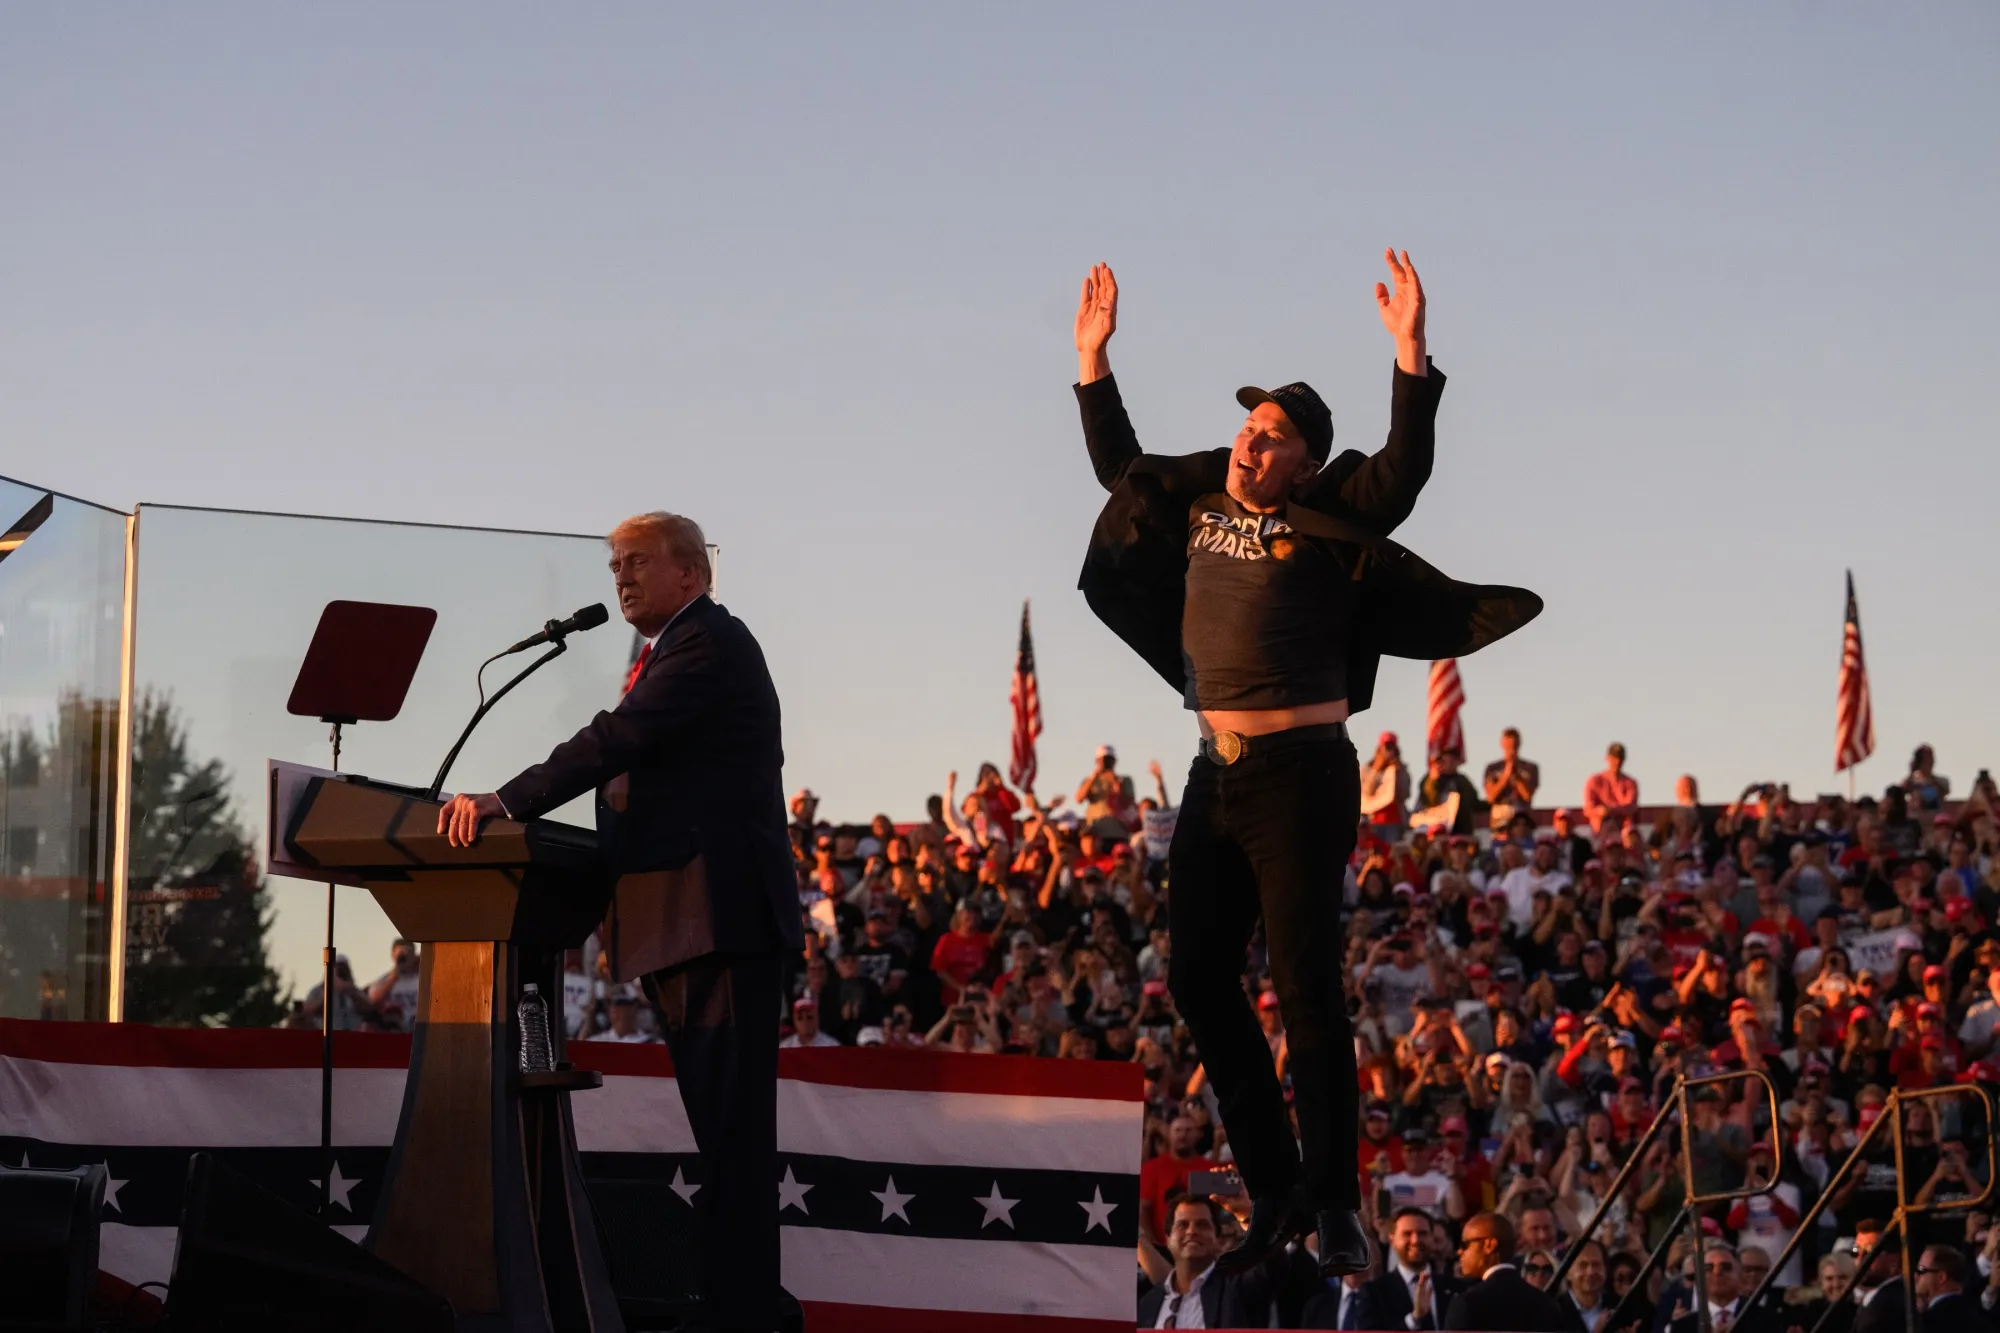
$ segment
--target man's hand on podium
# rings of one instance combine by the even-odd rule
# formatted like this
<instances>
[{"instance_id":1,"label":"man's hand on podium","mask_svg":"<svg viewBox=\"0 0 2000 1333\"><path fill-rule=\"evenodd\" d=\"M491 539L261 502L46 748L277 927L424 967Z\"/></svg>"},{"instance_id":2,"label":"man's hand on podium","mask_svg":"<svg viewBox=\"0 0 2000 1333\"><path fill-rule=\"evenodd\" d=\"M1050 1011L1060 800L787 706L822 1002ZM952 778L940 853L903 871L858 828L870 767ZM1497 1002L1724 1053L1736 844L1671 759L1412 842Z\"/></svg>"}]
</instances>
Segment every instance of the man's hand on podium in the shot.
<instances>
[{"instance_id":1,"label":"man's hand on podium","mask_svg":"<svg viewBox=\"0 0 2000 1333\"><path fill-rule=\"evenodd\" d=\"M440 808L436 832L446 835L449 845L457 847L471 846L477 841L483 821L503 817L506 813L496 794L488 793L475 795L458 794L453 797Z\"/></svg>"}]
</instances>

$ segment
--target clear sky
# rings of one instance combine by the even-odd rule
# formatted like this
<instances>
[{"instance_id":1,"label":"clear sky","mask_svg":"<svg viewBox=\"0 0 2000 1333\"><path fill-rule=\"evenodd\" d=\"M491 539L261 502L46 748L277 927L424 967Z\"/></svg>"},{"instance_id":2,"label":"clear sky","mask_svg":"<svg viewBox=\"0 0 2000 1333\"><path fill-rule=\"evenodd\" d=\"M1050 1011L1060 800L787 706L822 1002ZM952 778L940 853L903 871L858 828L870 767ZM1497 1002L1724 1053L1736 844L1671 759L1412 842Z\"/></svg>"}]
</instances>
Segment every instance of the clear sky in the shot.
<instances>
[{"instance_id":1,"label":"clear sky","mask_svg":"<svg viewBox=\"0 0 2000 1333\"><path fill-rule=\"evenodd\" d=\"M1043 789L1074 787L1100 741L1184 772L1194 732L1171 693L1090 617L1073 582L1099 504L1075 422L1070 316L1087 265L1111 261L1126 293L1112 359L1147 446L1174 453L1228 442L1237 385L1309 378L1334 406L1341 444L1379 445L1393 352L1370 299L1385 244L1409 249L1427 280L1432 352L1448 375L1435 476L1402 538L1456 576L1533 586L1549 610L1523 633L1463 663L1474 762L1515 722L1555 796L1572 798L1614 737L1653 799L1688 769L1717 797L1758 778L1829 790L1843 568L1857 575L1882 743L1861 781L1878 789L1926 739L1961 788L2000 753L1991 562L1999 257L2000 11L1991 6L1092 6L241 5L13 6L0 21L0 428L5 472L122 507L148 500L589 532L652 506L694 514L722 548L723 600L760 634L787 704L788 783L813 785L835 816L914 815L948 769L1006 755L1008 678L1021 599L1034 599L1046 716ZM1394 663L1359 730L1422 730L1423 665Z\"/></svg>"}]
</instances>

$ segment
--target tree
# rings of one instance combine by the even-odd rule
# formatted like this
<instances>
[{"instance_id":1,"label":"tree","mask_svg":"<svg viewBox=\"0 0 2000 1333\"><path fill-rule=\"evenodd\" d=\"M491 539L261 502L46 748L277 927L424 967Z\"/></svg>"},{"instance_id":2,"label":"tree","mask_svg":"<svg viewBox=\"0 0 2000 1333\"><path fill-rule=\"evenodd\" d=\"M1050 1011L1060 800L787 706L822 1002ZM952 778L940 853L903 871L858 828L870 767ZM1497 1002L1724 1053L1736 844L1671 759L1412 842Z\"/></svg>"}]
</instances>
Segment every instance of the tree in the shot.
<instances>
[{"instance_id":1,"label":"tree","mask_svg":"<svg viewBox=\"0 0 2000 1333\"><path fill-rule=\"evenodd\" d=\"M271 909L253 839L229 801L227 771L218 759L198 760L190 751L185 724L170 699L147 691L134 702L125 1018L133 1021L182 1026L271 1026L283 1019L290 1002L267 956Z\"/></svg>"}]
</instances>

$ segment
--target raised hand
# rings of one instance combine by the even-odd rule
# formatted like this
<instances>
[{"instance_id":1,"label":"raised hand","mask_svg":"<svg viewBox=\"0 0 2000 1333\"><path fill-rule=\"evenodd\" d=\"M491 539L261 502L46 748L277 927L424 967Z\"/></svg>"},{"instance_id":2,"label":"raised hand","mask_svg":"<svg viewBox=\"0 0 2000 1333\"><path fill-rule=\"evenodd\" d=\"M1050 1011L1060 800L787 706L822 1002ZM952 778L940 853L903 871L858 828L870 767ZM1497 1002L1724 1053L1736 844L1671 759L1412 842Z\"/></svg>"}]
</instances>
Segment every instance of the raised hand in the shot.
<instances>
[{"instance_id":1,"label":"raised hand","mask_svg":"<svg viewBox=\"0 0 2000 1333\"><path fill-rule=\"evenodd\" d=\"M1376 283L1375 294L1383 324L1396 340L1398 365L1407 375L1427 374L1425 327L1425 298L1419 277L1406 251L1400 255L1392 248L1384 254L1394 285Z\"/></svg>"},{"instance_id":2,"label":"raised hand","mask_svg":"<svg viewBox=\"0 0 2000 1333\"><path fill-rule=\"evenodd\" d=\"M1109 266L1101 263L1093 266L1083 283L1074 329L1075 342L1079 357L1079 383L1090 383L1110 375L1106 345L1116 329L1118 292L1115 276Z\"/></svg>"}]
</instances>

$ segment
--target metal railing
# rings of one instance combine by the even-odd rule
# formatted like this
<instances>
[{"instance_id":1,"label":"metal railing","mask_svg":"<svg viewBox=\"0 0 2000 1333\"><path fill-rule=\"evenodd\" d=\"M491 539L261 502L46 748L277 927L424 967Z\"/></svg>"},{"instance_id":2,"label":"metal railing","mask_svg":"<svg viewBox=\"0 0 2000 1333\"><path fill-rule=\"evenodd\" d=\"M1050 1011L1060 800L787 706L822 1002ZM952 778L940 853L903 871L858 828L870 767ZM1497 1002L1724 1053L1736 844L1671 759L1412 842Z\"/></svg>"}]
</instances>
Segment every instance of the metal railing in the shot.
<instances>
[{"instance_id":1,"label":"metal railing","mask_svg":"<svg viewBox=\"0 0 2000 1333\"><path fill-rule=\"evenodd\" d=\"M1770 1180L1759 1185L1704 1195L1697 1192L1694 1177L1693 1127L1689 1107L1690 1092L1726 1083L1754 1080L1763 1085L1773 1134L1779 1125L1776 1089L1763 1069L1752 1069L1694 1078L1678 1077L1649 1128L1634 1147L1589 1221L1568 1245L1546 1290L1557 1292L1582 1249L1620 1197L1648 1149L1677 1116L1680 1138L1684 1204L1605 1326L1619 1329L1628 1318L1628 1307L1647 1303L1644 1289L1684 1226L1691 1227L1696 1248L1696 1312L1700 1333L1712 1333L1708 1311L1707 1284L1701 1256L1700 1211L1709 1205L1768 1194L1775 1186L1778 1174L1774 1168Z\"/></svg>"},{"instance_id":2,"label":"metal railing","mask_svg":"<svg viewBox=\"0 0 2000 1333\"><path fill-rule=\"evenodd\" d=\"M1800 1218L1792 1236L1757 1287L1743 1300L1742 1309L1749 1310L1763 1296L1857 1164L1863 1162L1870 1145L1887 1124L1893 1144L1897 1204L1875 1244L1864 1254L1856 1255L1856 1277L1840 1300L1830 1303L1811 1333L1820 1333L1834 1310L1851 1297L1860 1280L1893 1233L1897 1238L1900 1249L1905 1328L1918 1328L1908 1222L1912 1217L1930 1213L1972 1209L1986 1203L1994 1194L1996 1174L2000 1174L2000 1149L1994 1138L1994 1101L1987 1087L1974 1083L1915 1089L1892 1089L1879 1117L1865 1131L1841 1166L1830 1175L1810 1208ZM1985 1188L1971 1197L1927 1203L1909 1202L1905 1177L1903 1108L1910 1103L1952 1097L1978 1097L1984 1114L1987 1167Z\"/></svg>"}]
</instances>

